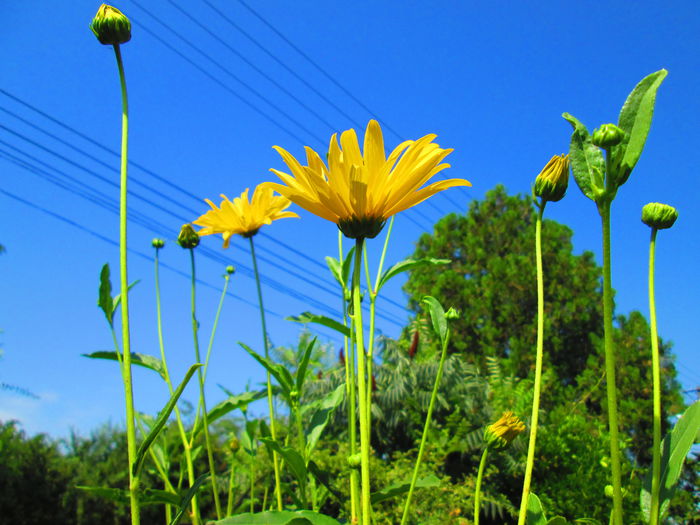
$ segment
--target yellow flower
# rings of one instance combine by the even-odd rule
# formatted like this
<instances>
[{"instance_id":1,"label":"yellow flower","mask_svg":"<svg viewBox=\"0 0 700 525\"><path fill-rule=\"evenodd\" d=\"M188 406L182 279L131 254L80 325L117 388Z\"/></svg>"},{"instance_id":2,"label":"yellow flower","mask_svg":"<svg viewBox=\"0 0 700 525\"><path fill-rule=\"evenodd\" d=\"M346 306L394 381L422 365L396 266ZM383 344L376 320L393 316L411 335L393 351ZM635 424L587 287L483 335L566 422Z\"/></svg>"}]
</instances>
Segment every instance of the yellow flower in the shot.
<instances>
[{"instance_id":1,"label":"yellow flower","mask_svg":"<svg viewBox=\"0 0 700 525\"><path fill-rule=\"evenodd\" d=\"M262 226L278 219L299 217L295 212L284 211L291 203L287 198L280 196L275 196L272 188L266 188L259 185L254 191L252 198L249 202L248 194L249 189L245 190L240 197L234 198L233 202L221 193L223 200L219 208L210 199L205 199L211 209L192 223L204 227L197 232L201 236L221 233L224 240L223 248L228 248L231 236L237 234L247 237L255 235Z\"/></svg>"},{"instance_id":2,"label":"yellow flower","mask_svg":"<svg viewBox=\"0 0 700 525\"><path fill-rule=\"evenodd\" d=\"M415 141L405 141L395 148L387 159L380 125L374 120L369 120L364 139L364 152L360 151L357 135L353 129L342 132L338 145L337 134L332 135L327 156L328 166L315 151L306 146L307 166L303 166L296 158L282 148L275 146L275 150L281 155L292 175L272 169L284 184L270 183L265 184L290 200L314 214L337 224L343 233L350 238L373 238L380 232L387 218L420 203L440 191L457 186L472 186L465 179L452 179L441 181L422 187L429 179L450 165L440 162L454 150L441 148L433 142L435 135L427 135Z\"/></svg>"},{"instance_id":3,"label":"yellow flower","mask_svg":"<svg viewBox=\"0 0 700 525\"><path fill-rule=\"evenodd\" d=\"M484 438L488 446L497 450L505 448L521 433L526 429L525 424L516 416L510 411L505 411L498 421L486 427L484 434Z\"/></svg>"},{"instance_id":4,"label":"yellow flower","mask_svg":"<svg viewBox=\"0 0 700 525\"><path fill-rule=\"evenodd\" d=\"M569 167L569 155L562 154L553 156L537 177L535 182L534 195L540 197L544 200L554 202L561 200L564 196L568 187Z\"/></svg>"}]
</instances>

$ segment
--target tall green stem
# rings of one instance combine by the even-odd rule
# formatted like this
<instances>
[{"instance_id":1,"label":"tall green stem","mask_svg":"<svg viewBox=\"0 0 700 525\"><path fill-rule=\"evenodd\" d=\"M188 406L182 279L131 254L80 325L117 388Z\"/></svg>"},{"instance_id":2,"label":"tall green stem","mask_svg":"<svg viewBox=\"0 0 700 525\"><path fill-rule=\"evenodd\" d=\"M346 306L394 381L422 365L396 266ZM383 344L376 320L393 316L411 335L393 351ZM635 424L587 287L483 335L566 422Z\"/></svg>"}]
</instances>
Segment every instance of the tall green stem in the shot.
<instances>
[{"instance_id":1,"label":"tall green stem","mask_svg":"<svg viewBox=\"0 0 700 525\"><path fill-rule=\"evenodd\" d=\"M269 349L262 293L258 268L254 245L253 236L249 237L252 258L254 269L258 299L260 311L265 357L269 359ZM268 406L270 421L270 434L272 439L276 441L276 430L271 378L268 370L266 375L267 383L267 392ZM273 451L273 464L275 480L275 488L278 510L282 511L282 501L280 475L279 457L276 451Z\"/></svg>"},{"instance_id":2,"label":"tall green stem","mask_svg":"<svg viewBox=\"0 0 700 525\"><path fill-rule=\"evenodd\" d=\"M200 403L202 407L203 427L204 433L212 485L212 489L217 517L217 519L221 519L221 506L219 498L217 480L208 422L207 409L204 386L204 376L201 366L197 370L198 376L200 399ZM191 303L192 323L196 362L201 363L198 334L198 323L196 317L196 279L195 266L194 249L190 248L191 274Z\"/></svg>"},{"instance_id":3,"label":"tall green stem","mask_svg":"<svg viewBox=\"0 0 700 525\"><path fill-rule=\"evenodd\" d=\"M441 355L438 369L427 413L422 436L410 486L405 505L401 523L403 525L407 522L409 509L413 493L415 488L427 438L430 427L432 415L442 375L447 352L447 348L449 341L449 330L443 342Z\"/></svg>"},{"instance_id":4,"label":"tall green stem","mask_svg":"<svg viewBox=\"0 0 700 525\"><path fill-rule=\"evenodd\" d=\"M349 438L350 456L354 456L357 452L356 419L356 389L355 364L353 338L344 337L344 345L346 384L346 391L348 402L348 432ZM359 477L357 469L352 468L350 472L351 518L351 523L356 523L359 519ZM347 327L347 316L348 306L346 300L348 290L344 282L341 286L342 292L342 301L343 323ZM338 229L338 235L339 263L342 265L345 259L342 242L343 236L342 232ZM353 328L351 325L351 333Z\"/></svg>"},{"instance_id":5,"label":"tall green stem","mask_svg":"<svg viewBox=\"0 0 700 525\"><path fill-rule=\"evenodd\" d=\"M652 228L650 243L649 262L649 299L651 334L653 389L653 438L652 461L652 475L650 521L650 525L658 525L660 518L659 506L661 450L661 390L660 367L654 285L655 257L655 244L657 232L657 228Z\"/></svg>"},{"instance_id":6,"label":"tall green stem","mask_svg":"<svg viewBox=\"0 0 700 525\"><path fill-rule=\"evenodd\" d=\"M543 199L538 206L539 209L536 222L535 243L536 255L537 291L538 304L537 309L537 326L536 359L535 378L528 450L518 522L518 525L525 525L527 513L527 504L530 491L536 446L536 442L541 391L544 331L544 291L541 235L543 214L546 203Z\"/></svg>"},{"instance_id":7,"label":"tall green stem","mask_svg":"<svg viewBox=\"0 0 700 525\"><path fill-rule=\"evenodd\" d=\"M136 456L136 432L135 428L133 390L131 370L130 337L128 295L127 246L127 176L128 154L128 100L126 83L121 53L119 44L114 44L114 49L119 71L122 100L122 126L121 149L120 182L120 275L121 297L122 327L122 342L124 353L123 366L122 370L126 405L127 446L128 452L130 489L131 521L133 525L140 525L140 506L138 497L139 485L139 476L134 474L133 467Z\"/></svg>"},{"instance_id":8,"label":"tall green stem","mask_svg":"<svg viewBox=\"0 0 700 525\"><path fill-rule=\"evenodd\" d=\"M605 359L608 413L610 438L610 445L613 497L613 525L623 525L620 455L618 431L617 397L615 369L616 361L613 337L613 300L611 280L611 268L610 211L611 205L610 201L601 201L598 206L602 221L603 237L603 281L604 325Z\"/></svg>"},{"instance_id":9,"label":"tall green stem","mask_svg":"<svg viewBox=\"0 0 700 525\"><path fill-rule=\"evenodd\" d=\"M364 238L357 238L356 242L352 289L354 334L358 361L358 377L360 436L361 462L361 481L362 521L363 525L370 525L371 519L370 494L370 474L369 470L370 444L367 411L369 406L367 400L366 371L366 357L364 347L362 313L360 285L360 276L362 269L362 254L364 242Z\"/></svg>"},{"instance_id":10,"label":"tall green stem","mask_svg":"<svg viewBox=\"0 0 700 525\"><path fill-rule=\"evenodd\" d=\"M478 525L479 523L480 508L481 494L481 488L486 461L488 451L488 447L485 447L483 452L481 458L479 466L475 490L474 505L474 525Z\"/></svg>"}]
</instances>

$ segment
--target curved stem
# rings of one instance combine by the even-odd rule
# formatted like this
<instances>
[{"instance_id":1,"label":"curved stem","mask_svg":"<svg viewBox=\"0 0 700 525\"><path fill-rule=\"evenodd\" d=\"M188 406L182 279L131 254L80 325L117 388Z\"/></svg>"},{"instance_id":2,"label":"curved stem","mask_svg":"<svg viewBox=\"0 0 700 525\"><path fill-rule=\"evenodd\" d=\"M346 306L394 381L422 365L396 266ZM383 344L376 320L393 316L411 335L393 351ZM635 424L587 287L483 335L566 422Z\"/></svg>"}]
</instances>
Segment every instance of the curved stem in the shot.
<instances>
[{"instance_id":1,"label":"curved stem","mask_svg":"<svg viewBox=\"0 0 700 525\"><path fill-rule=\"evenodd\" d=\"M370 475L369 468L370 448L367 412L368 405L367 401L366 368L363 334L362 311L360 288L360 276L362 269L362 255L364 239L359 237L356 241L355 258L353 272L353 287L352 291L353 305L353 323L355 327L354 334L358 360L358 376L359 406L361 465L361 481L362 521L363 525L370 525L371 519L370 494Z\"/></svg>"},{"instance_id":2,"label":"curved stem","mask_svg":"<svg viewBox=\"0 0 700 525\"><path fill-rule=\"evenodd\" d=\"M115 44L114 49L119 72L122 100L122 125L120 179L120 275L121 297L123 361L122 374L125 392L126 410L127 443L129 467L131 518L132 525L140 525L140 506L138 496L139 476L134 474L132 466L136 457L136 431L135 427L133 389L131 370L130 337L128 294L127 250L127 176L128 154L128 97L120 46Z\"/></svg>"},{"instance_id":3,"label":"curved stem","mask_svg":"<svg viewBox=\"0 0 700 525\"><path fill-rule=\"evenodd\" d=\"M197 369L200 398L200 404L202 408L203 427L212 487L217 519L221 519L221 506L218 491L218 487L213 452L209 430L204 384L204 376L201 367ZM196 317L196 280L194 250L190 248L191 274L191 303L192 323L194 342L196 362L200 364L201 360L198 336L198 323Z\"/></svg>"},{"instance_id":4,"label":"curved stem","mask_svg":"<svg viewBox=\"0 0 700 525\"><path fill-rule=\"evenodd\" d=\"M546 201L541 201L538 207L539 211L537 216L535 240L537 284L537 329L535 378L527 459L518 521L518 525L525 525L527 513L527 506L532 478L535 452L541 391L543 352L544 328L544 292L541 233L542 227L542 219Z\"/></svg>"},{"instance_id":5,"label":"curved stem","mask_svg":"<svg viewBox=\"0 0 700 525\"><path fill-rule=\"evenodd\" d=\"M483 477L484 470L486 462L488 447L486 447L483 451L479 466L475 490L475 495L474 502L475 500L474 515L474 525L478 525L479 523L480 506L481 494L481 488Z\"/></svg>"},{"instance_id":6,"label":"curved stem","mask_svg":"<svg viewBox=\"0 0 700 525\"><path fill-rule=\"evenodd\" d=\"M620 458L618 427L616 376L616 361L613 334L613 300L611 280L611 264L610 213L611 203L607 201L599 203L599 211L602 219L603 239L603 289L605 360L608 414L610 438L610 445L613 497L613 525L623 525L623 520Z\"/></svg>"},{"instance_id":7,"label":"curved stem","mask_svg":"<svg viewBox=\"0 0 700 525\"><path fill-rule=\"evenodd\" d=\"M441 354L438 370L430 400L418 453L409 490L407 497L401 522L401 525L405 524L408 518L408 513L414 489L417 481L419 469L421 463L428 434L431 422L432 414L437 396L439 386L443 372L444 364L447 353L447 348L449 341L449 330L443 342Z\"/></svg>"},{"instance_id":8,"label":"curved stem","mask_svg":"<svg viewBox=\"0 0 700 525\"><path fill-rule=\"evenodd\" d=\"M657 228L652 228L649 255L649 299L651 334L653 386L653 438L652 461L652 475L650 521L650 525L657 525L660 521L659 494L660 490L661 418L661 390L660 365L657 325L655 302L654 276L655 266L655 244L657 232Z\"/></svg>"},{"instance_id":9,"label":"curved stem","mask_svg":"<svg viewBox=\"0 0 700 525\"><path fill-rule=\"evenodd\" d=\"M252 258L254 269L261 320L265 357L269 359L269 349L262 293L258 268L254 245L253 236L249 237ZM267 385L267 392L268 406L270 421L270 434L272 439L276 441L276 430L271 378L269 371L266 372ZM273 464L275 480L275 488L278 510L282 511L282 500L280 474L279 457L277 452L273 450Z\"/></svg>"}]
</instances>

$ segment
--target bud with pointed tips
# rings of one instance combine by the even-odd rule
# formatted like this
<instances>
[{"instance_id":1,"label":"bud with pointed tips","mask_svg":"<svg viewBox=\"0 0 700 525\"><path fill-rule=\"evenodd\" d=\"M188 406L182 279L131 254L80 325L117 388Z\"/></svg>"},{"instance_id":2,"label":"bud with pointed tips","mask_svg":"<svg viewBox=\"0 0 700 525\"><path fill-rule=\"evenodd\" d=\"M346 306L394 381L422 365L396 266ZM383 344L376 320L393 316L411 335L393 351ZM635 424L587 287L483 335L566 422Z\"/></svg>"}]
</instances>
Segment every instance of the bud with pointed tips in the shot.
<instances>
[{"instance_id":1,"label":"bud with pointed tips","mask_svg":"<svg viewBox=\"0 0 700 525\"><path fill-rule=\"evenodd\" d=\"M186 224L182 226L182 227L179 235L177 239L178 244L183 248L188 249L193 249L199 245L200 239L197 233L190 224Z\"/></svg>"},{"instance_id":2,"label":"bud with pointed tips","mask_svg":"<svg viewBox=\"0 0 700 525\"><path fill-rule=\"evenodd\" d=\"M674 224L678 217L678 211L672 206L660 203L649 203L643 207L642 214L642 222L651 227L657 229L665 229L670 228Z\"/></svg>"},{"instance_id":3,"label":"bud with pointed tips","mask_svg":"<svg viewBox=\"0 0 700 525\"><path fill-rule=\"evenodd\" d=\"M116 8L103 3L98 10L89 27L101 43L105 45L116 45L128 42L131 38L131 24L128 18Z\"/></svg>"},{"instance_id":4,"label":"bud with pointed tips","mask_svg":"<svg viewBox=\"0 0 700 525\"><path fill-rule=\"evenodd\" d=\"M594 145L607 150L614 146L618 145L624 138L625 132L617 126L613 124L604 124L594 131L592 135L591 140Z\"/></svg>"},{"instance_id":5,"label":"bud with pointed tips","mask_svg":"<svg viewBox=\"0 0 700 525\"><path fill-rule=\"evenodd\" d=\"M569 156L564 154L553 156L545 166L537 177L535 182L534 191L535 196L540 197L545 201L555 202L561 200L564 196L568 187L569 169Z\"/></svg>"}]
</instances>

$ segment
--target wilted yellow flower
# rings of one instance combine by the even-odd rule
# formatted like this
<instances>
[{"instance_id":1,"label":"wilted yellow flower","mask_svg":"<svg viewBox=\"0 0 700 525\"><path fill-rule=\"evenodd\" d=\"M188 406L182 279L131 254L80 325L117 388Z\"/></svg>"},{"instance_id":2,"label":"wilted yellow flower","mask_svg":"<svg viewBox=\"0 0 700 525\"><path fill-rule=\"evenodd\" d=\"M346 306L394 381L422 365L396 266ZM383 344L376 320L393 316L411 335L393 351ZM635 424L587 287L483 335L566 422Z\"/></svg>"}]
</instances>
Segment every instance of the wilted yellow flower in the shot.
<instances>
[{"instance_id":1,"label":"wilted yellow flower","mask_svg":"<svg viewBox=\"0 0 700 525\"><path fill-rule=\"evenodd\" d=\"M553 156L537 177L535 183L534 194L546 201L555 202L561 200L564 196L568 187L569 169L569 156L562 154Z\"/></svg>"},{"instance_id":2,"label":"wilted yellow flower","mask_svg":"<svg viewBox=\"0 0 700 525\"><path fill-rule=\"evenodd\" d=\"M441 148L433 141L437 135L427 135L415 141L405 141L395 148L387 159L380 125L374 120L370 120L365 131L363 153L360 148L356 132L352 129L341 133L339 145L336 133L332 136L327 156L328 166L314 150L306 146L307 166L303 166L293 155L278 146L274 147L291 171L291 175L272 169L284 184L270 183L265 184L315 215L336 223L345 236L352 238L373 238L380 232L387 218L409 208L446 189L457 186L471 186L468 180L452 179L441 181L422 187L429 179L450 165L440 162L454 150Z\"/></svg>"},{"instance_id":3,"label":"wilted yellow flower","mask_svg":"<svg viewBox=\"0 0 700 525\"><path fill-rule=\"evenodd\" d=\"M223 248L228 248L231 236L237 234L247 237L255 235L262 226L268 224L277 219L299 217L295 212L284 211L291 203L288 199L282 196L275 196L272 188L267 188L260 184L254 191L252 198L249 202L248 188L238 197L231 201L223 194L219 195L224 199L218 208L210 199L205 199L211 209L192 223L204 227L197 232L201 236L221 233L224 240Z\"/></svg>"},{"instance_id":4,"label":"wilted yellow flower","mask_svg":"<svg viewBox=\"0 0 700 525\"><path fill-rule=\"evenodd\" d=\"M498 421L486 427L484 434L484 439L488 447L496 449L501 449L505 448L521 433L526 429L525 424L516 416L510 411L505 411Z\"/></svg>"}]
</instances>

